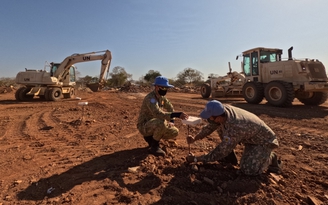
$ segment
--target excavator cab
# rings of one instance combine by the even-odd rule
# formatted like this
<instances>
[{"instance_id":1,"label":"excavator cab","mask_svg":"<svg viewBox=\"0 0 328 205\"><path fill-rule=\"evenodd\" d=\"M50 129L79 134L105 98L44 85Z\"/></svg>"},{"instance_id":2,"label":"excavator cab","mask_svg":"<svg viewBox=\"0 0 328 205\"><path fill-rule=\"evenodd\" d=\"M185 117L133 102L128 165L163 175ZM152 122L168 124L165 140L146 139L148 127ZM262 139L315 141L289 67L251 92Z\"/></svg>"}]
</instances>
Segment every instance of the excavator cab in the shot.
<instances>
[{"instance_id":1,"label":"excavator cab","mask_svg":"<svg viewBox=\"0 0 328 205\"><path fill-rule=\"evenodd\" d=\"M70 85L75 84L76 80L76 68L73 64L71 67L70 65L69 71L69 75L68 79L67 76L64 81L66 83ZM57 70L60 65L60 63L55 63L51 62L50 65L50 76L53 77L54 77Z\"/></svg>"}]
</instances>

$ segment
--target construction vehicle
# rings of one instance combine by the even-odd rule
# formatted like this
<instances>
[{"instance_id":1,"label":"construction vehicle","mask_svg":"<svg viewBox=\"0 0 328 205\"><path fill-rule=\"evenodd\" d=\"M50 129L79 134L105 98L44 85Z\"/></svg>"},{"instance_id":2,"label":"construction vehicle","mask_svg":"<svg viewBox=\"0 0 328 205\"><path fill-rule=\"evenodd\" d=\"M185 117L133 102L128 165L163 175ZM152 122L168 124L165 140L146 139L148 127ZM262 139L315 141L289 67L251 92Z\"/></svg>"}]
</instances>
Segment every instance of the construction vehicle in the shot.
<instances>
[{"instance_id":1,"label":"construction vehicle","mask_svg":"<svg viewBox=\"0 0 328 205\"><path fill-rule=\"evenodd\" d=\"M242 96L242 87L245 82L245 75L241 72L232 71L229 61L229 71L226 76L213 77L209 77L210 83L204 83L201 87L201 94L203 98L207 98L211 96L214 98L221 97Z\"/></svg>"},{"instance_id":2,"label":"construction vehicle","mask_svg":"<svg viewBox=\"0 0 328 205\"><path fill-rule=\"evenodd\" d=\"M49 101L57 101L62 98L74 98L75 94L76 78L76 67L73 65L76 63L86 62L98 60L101 60L101 68L100 72L99 81L91 84L86 84L90 89L95 92L100 90L104 86L105 80L105 72L109 73L109 69L112 57L111 53L108 49L104 51L100 51L80 54L74 54L65 58L61 63L51 63L45 66L44 70L25 69L25 71L19 72L16 76L16 83L22 86L15 92L15 97L17 101L27 101L32 99L36 96ZM50 67L50 71L47 71L46 67Z\"/></svg>"},{"instance_id":3,"label":"construction vehicle","mask_svg":"<svg viewBox=\"0 0 328 205\"><path fill-rule=\"evenodd\" d=\"M260 104L264 98L272 105L279 107L287 107L292 105L294 98L296 98L305 105L321 105L327 100L328 94L328 80L325 68L322 62L316 59L293 59L292 54L293 47L288 48L288 59L283 60L282 55L283 51L281 49L258 47L243 52L242 73L245 77L240 85L233 85L230 87L240 91L244 99L251 104ZM203 93L209 93L207 89L211 89L214 87L212 86L201 91L204 98Z\"/></svg>"}]
</instances>

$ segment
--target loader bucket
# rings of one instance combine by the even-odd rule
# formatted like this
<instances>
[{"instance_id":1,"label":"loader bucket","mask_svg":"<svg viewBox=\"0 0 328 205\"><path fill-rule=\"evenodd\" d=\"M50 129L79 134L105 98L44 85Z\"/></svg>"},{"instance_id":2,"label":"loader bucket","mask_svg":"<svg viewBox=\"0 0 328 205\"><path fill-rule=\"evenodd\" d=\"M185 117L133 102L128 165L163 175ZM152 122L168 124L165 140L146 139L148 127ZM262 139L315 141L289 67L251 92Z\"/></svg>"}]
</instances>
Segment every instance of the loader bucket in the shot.
<instances>
[{"instance_id":1,"label":"loader bucket","mask_svg":"<svg viewBox=\"0 0 328 205\"><path fill-rule=\"evenodd\" d=\"M94 92L96 92L100 91L100 90L102 87L100 83L92 83L85 85L89 88Z\"/></svg>"}]
</instances>

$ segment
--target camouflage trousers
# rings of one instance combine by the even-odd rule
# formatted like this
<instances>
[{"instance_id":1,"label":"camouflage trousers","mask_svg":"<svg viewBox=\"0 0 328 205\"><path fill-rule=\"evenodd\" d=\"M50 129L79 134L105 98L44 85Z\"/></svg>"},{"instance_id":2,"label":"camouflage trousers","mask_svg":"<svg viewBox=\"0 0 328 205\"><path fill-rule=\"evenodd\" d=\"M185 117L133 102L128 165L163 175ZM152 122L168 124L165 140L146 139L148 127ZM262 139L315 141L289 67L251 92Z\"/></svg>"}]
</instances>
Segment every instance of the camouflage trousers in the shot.
<instances>
[{"instance_id":1,"label":"camouflage trousers","mask_svg":"<svg viewBox=\"0 0 328 205\"><path fill-rule=\"evenodd\" d=\"M253 176L258 175L264 172L268 167L271 163L271 159L273 156L273 151L276 147L275 146L255 145L250 144L246 144L245 147L244 152L241 158L240 163L240 169L242 173Z\"/></svg>"},{"instance_id":2,"label":"camouflage trousers","mask_svg":"<svg viewBox=\"0 0 328 205\"><path fill-rule=\"evenodd\" d=\"M138 129L143 136L153 136L153 140L154 139L158 141L161 139L173 139L177 137L179 133L179 131L176 127L165 120L154 118L145 123L144 125L137 125Z\"/></svg>"}]
</instances>

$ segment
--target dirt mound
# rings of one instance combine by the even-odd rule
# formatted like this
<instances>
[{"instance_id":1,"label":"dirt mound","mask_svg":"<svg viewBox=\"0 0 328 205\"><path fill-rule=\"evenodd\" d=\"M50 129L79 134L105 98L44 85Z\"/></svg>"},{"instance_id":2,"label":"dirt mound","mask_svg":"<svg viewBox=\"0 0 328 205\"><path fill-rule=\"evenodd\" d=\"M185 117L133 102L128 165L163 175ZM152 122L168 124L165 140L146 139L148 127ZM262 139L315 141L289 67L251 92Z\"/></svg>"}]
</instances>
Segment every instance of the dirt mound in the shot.
<instances>
[{"instance_id":1,"label":"dirt mound","mask_svg":"<svg viewBox=\"0 0 328 205\"><path fill-rule=\"evenodd\" d=\"M0 94L11 93L9 92L14 92L15 90L13 86L4 86L0 87Z\"/></svg>"}]
</instances>

